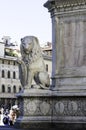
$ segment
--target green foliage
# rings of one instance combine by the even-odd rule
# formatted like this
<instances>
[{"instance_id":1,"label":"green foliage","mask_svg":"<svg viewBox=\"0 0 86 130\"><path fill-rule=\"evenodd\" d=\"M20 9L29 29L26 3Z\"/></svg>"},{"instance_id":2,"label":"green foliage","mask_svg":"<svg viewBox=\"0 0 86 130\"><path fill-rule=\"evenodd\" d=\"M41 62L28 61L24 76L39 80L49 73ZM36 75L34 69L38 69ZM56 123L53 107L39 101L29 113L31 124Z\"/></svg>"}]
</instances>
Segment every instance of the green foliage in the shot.
<instances>
[{"instance_id":1,"label":"green foliage","mask_svg":"<svg viewBox=\"0 0 86 130\"><path fill-rule=\"evenodd\" d=\"M7 51L5 49L5 55L10 56L17 57L18 56L17 53L16 54L13 50Z\"/></svg>"}]
</instances>

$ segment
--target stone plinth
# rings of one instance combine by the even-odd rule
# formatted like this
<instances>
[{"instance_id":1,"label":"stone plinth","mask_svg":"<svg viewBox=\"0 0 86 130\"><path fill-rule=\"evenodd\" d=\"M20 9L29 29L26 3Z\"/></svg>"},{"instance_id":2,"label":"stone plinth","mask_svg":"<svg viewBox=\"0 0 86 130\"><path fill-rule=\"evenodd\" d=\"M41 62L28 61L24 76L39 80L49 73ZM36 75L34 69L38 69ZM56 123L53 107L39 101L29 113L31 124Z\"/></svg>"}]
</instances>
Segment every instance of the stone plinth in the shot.
<instances>
[{"instance_id":1,"label":"stone plinth","mask_svg":"<svg viewBox=\"0 0 86 130\"><path fill-rule=\"evenodd\" d=\"M17 96L20 103L19 105L20 109L20 115L15 124L14 127L18 128L22 128L27 129L31 128L36 129L34 128L41 129L41 128L46 129L50 128L57 129L55 128L63 129L65 128L66 130L70 128L71 130L78 129L76 130L81 129L86 127L86 94L85 92L77 93L79 92L72 93L60 92L60 93L56 91L44 90L38 90L32 89L34 90L29 90L29 93L19 93Z\"/></svg>"},{"instance_id":2,"label":"stone plinth","mask_svg":"<svg viewBox=\"0 0 86 130\"><path fill-rule=\"evenodd\" d=\"M47 8L51 15L52 23L52 61L52 85L54 97L53 104L54 108L53 109L53 119L52 117L53 122L58 129L73 130L79 130L86 129L86 0L49 0L43 5Z\"/></svg>"},{"instance_id":3,"label":"stone plinth","mask_svg":"<svg viewBox=\"0 0 86 130\"><path fill-rule=\"evenodd\" d=\"M15 124L15 127L20 128L51 128L52 126L52 113L53 115L52 111L53 113L52 108L52 91L48 90L40 90L36 89L32 89L27 92L29 93L20 93L17 95L19 103L20 103L19 105L20 111L20 115Z\"/></svg>"}]
</instances>

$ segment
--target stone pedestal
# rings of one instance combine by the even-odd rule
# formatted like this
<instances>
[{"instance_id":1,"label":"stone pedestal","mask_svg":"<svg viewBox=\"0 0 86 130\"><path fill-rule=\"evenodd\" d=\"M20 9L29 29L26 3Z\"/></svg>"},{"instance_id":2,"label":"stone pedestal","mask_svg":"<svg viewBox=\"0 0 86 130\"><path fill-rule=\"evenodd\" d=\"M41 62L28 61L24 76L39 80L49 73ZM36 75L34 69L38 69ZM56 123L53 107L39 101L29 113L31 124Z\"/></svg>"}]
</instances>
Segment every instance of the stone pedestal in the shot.
<instances>
[{"instance_id":1,"label":"stone pedestal","mask_svg":"<svg viewBox=\"0 0 86 130\"><path fill-rule=\"evenodd\" d=\"M38 129L43 128L51 128L52 126L52 114L53 116L52 105L53 105L52 102L52 91L48 90L30 89L32 90L28 90L28 93L20 93L17 95L19 103L20 113L20 115L16 122L14 126L17 128L40 128Z\"/></svg>"},{"instance_id":2,"label":"stone pedestal","mask_svg":"<svg viewBox=\"0 0 86 130\"><path fill-rule=\"evenodd\" d=\"M86 94L85 92L77 93L60 92L60 93L56 91L44 90L38 90L32 89L31 91L30 89L28 93L19 93L17 96L20 104L19 105L20 111L20 115L17 119L15 124L14 127L19 128L27 129L31 128L39 130L42 128L43 129L54 129L58 128L58 130L62 129L63 130L64 128L67 130L79 130L83 128L85 129L86 127Z\"/></svg>"},{"instance_id":3,"label":"stone pedestal","mask_svg":"<svg viewBox=\"0 0 86 130\"><path fill-rule=\"evenodd\" d=\"M77 130L86 128L86 1L84 0L48 0L44 5L49 11L51 15L52 23L52 52L52 80L52 84L54 96L56 99L52 102L55 103L56 101L56 105L54 105L53 112L53 122L59 129L61 128L66 130L67 128L68 130L73 129L71 130L77 129Z\"/></svg>"},{"instance_id":4,"label":"stone pedestal","mask_svg":"<svg viewBox=\"0 0 86 130\"><path fill-rule=\"evenodd\" d=\"M61 91L71 91L69 92L82 91L82 90L86 91L86 4L85 0L49 0L43 5L48 8L49 12L51 13L52 23L52 61L52 79L54 90Z\"/></svg>"}]
</instances>

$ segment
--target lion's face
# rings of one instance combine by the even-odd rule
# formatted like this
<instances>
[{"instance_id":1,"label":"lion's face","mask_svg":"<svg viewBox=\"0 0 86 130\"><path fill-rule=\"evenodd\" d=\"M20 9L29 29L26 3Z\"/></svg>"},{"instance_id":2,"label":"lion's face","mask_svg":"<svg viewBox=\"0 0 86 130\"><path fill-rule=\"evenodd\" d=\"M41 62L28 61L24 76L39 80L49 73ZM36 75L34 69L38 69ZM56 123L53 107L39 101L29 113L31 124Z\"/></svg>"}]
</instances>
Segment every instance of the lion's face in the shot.
<instances>
[{"instance_id":1,"label":"lion's face","mask_svg":"<svg viewBox=\"0 0 86 130\"><path fill-rule=\"evenodd\" d=\"M33 47L33 41L31 37L27 36L21 39L21 44L23 49L26 54L28 54L32 51Z\"/></svg>"}]
</instances>

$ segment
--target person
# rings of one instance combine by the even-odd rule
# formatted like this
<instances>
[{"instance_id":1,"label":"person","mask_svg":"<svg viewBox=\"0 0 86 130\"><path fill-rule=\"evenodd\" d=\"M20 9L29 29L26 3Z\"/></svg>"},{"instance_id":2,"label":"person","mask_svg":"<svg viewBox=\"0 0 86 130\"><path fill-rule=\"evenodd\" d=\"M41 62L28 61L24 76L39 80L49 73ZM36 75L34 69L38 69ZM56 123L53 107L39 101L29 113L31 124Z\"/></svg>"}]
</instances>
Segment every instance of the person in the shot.
<instances>
[{"instance_id":1,"label":"person","mask_svg":"<svg viewBox=\"0 0 86 130\"><path fill-rule=\"evenodd\" d=\"M9 113L9 125L14 125L14 123L16 119L16 113L12 108Z\"/></svg>"},{"instance_id":2,"label":"person","mask_svg":"<svg viewBox=\"0 0 86 130\"><path fill-rule=\"evenodd\" d=\"M13 106L12 106L9 112L9 125L14 125L14 124L16 120L16 117L17 119L20 113L18 106L19 105L15 105Z\"/></svg>"},{"instance_id":3,"label":"person","mask_svg":"<svg viewBox=\"0 0 86 130\"><path fill-rule=\"evenodd\" d=\"M8 125L9 121L9 118L8 113L5 113L4 117L3 118L3 123L6 125Z\"/></svg>"},{"instance_id":4,"label":"person","mask_svg":"<svg viewBox=\"0 0 86 130\"><path fill-rule=\"evenodd\" d=\"M2 106L1 110L1 114L4 114L4 108Z\"/></svg>"}]
</instances>

